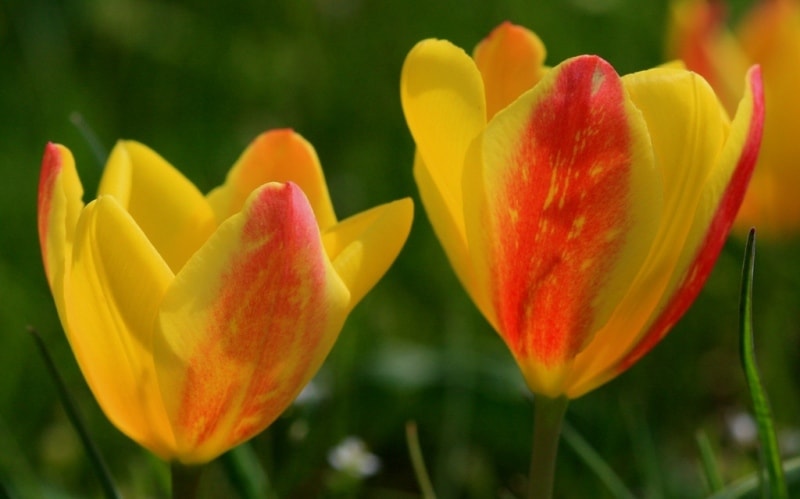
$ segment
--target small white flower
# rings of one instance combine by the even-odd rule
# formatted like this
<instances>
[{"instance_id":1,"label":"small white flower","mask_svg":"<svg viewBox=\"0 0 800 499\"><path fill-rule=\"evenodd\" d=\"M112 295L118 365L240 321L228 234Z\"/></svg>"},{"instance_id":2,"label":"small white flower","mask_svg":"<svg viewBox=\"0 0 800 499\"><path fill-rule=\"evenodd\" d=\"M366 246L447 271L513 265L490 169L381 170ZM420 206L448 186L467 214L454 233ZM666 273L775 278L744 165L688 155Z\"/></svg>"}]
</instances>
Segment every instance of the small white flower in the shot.
<instances>
[{"instance_id":1,"label":"small white flower","mask_svg":"<svg viewBox=\"0 0 800 499\"><path fill-rule=\"evenodd\" d=\"M379 457L369 452L364 442L358 437L351 436L346 438L334 448L329 451L327 458L331 467L339 471L345 472L357 477L366 478L375 474L379 471L381 464Z\"/></svg>"},{"instance_id":2,"label":"small white flower","mask_svg":"<svg viewBox=\"0 0 800 499\"><path fill-rule=\"evenodd\" d=\"M741 411L729 415L726 419L728 430L733 440L739 445L743 447L749 447L755 444L758 437L758 431L756 423L751 414Z\"/></svg>"}]
</instances>

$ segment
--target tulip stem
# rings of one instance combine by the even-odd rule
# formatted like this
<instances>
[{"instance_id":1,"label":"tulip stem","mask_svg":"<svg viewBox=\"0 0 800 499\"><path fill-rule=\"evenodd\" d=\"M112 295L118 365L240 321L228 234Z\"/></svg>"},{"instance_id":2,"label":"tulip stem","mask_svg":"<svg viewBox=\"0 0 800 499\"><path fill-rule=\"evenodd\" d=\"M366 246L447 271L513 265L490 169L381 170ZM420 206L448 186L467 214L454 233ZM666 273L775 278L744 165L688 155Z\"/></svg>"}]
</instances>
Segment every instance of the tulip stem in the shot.
<instances>
[{"instance_id":1,"label":"tulip stem","mask_svg":"<svg viewBox=\"0 0 800 499\"><path fill-rule=\"evenodd\" d=\"M552 497L557 454L562 424L569 400L565 397L553 398L536 395L534 402L534 435L528 487L528 499L548 499Z\"/></svg>"},{"instance_id":2,"label":"tulip stem","mask_svg":"<svg viewBox=\"0 0 800 499\"><path fill-rule=\"evenodd\" d=\"M172 486L172 499L195 499L197 495L201 472L203 468L200 466L190 466L184 465L178 462L172 462L170 466L171 470Z\"/></svg>"}]
</instances>

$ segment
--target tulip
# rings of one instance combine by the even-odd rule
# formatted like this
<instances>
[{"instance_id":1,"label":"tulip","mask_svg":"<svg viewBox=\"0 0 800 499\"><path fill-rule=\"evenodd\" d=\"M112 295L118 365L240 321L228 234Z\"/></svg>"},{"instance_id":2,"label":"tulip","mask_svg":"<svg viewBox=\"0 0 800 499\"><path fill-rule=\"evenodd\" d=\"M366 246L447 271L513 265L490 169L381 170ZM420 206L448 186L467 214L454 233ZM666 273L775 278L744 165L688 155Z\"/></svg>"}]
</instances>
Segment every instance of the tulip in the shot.
<instances>
[{"instance_id":1,"label":"tulip","mask_svg":"<svg viewBox=\"0 0 800 499\"><path fill-rule=\"evenodd\" d=\"M408 236L413 208L409 198L385 204L338 222L334 212L319 162L312 146L292 130L276 130L260 135L234 164L224 184L204 196L186 178L152 150L134 141L120 141L111 153L100 183L97 199L85 205L72 153L62 145L50 144L46 146L39 185L38 228L45 270L61 322L81 371L104 413L122 432L163 459L190 465L206 462L262 431L282 413L324 362L348 314L391 265Z\"/></svg>"},{"instance_id":2,"label":"tulip","mask_svg":"<svg viewBox=\"0 0 800 499\"><path fill-rule=\"evenodd\" d=\"M686 0L673 4L669 56L682 59L690 69L703 75L713 87L728 110L732 111L744 92L742 83L748 67L757 63L762 67L765 99L767 109L762 150L752 180L734 225L734 231L743 238L750 227L757 226L760 237L774 240L787 239L800 235L800 198L795 191L800 182L800 143L793 132L800 106L797 90L800 85L800 70L797 63L800 59L800 4L795 0L776 0L760 2L744 16L734 32L726 27L725 4L718 1Z\"/></svg>"},{"instance_id":3,"label":"tulip","mask_svg":"<svg viewBox=\"0 0 800 499\"><path fill-rule=\"evenodd\" d=\"M549 69L543 65L545 48L534 33L505 22L478 45L473 58L446 40L424 40L408 54L401 75L402 107L416 146L414 174L425 210L457 276L478 308L506 343L532 392L554 399L579 397L616 377L651 349L686 311L704 284L722 247L742 199L759 150L763 116L762 86L758 67L747 73L747 90L731 122L709 85L695 73L668 66L619 77L607 62L596 56L578 56Z\"/></svg>"}]
</instances>

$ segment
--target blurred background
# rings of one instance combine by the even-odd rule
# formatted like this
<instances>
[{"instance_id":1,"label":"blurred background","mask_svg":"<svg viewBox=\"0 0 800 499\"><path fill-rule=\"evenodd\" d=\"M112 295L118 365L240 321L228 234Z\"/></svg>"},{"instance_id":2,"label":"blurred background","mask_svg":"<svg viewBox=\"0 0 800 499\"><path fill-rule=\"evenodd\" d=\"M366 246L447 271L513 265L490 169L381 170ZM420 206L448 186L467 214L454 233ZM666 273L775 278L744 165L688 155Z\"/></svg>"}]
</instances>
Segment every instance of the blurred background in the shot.
<instances>
[{"instance_id":1,"label":"blurred background","mask_svg":"<svg viewBox=\"0 0 800 499\"><path fill-rule=\"evenodd\" d=\"M352 314L325 366L299 401L252 444L279 497L419 497L406 448L404 424L416 420L429 471L440 498L521 497L528 468L532 426L532 400L507 349L459 287L421 206L411 172L413 149L399 102L399 74L405 55L417 41L430 37L449 39L469 51L500 22L508 20L535 30L547 45L549 65L581 53L598 53L624 74L663 63L668 4L664 1L606 0L457 2L338 0L292 1L0 0L0 454L0 481L9 497L100 497L100 488L25 326L34 326L44 338L126 497L166 497L169 483L168 466L131 442L106 421L82 378L62 332L43 273L36 232L36 193L41 155L46 141L62 142L74 152L88 200L93 197L102 167L75 121L85 121L106 153L118 138L135 139L151 146L206 192L218 184L246 145L262 131L291 126L314 144L323 165L339 218L394 199L412 195L418 208L410 239L395 265ZM671 334L651 353L621 377L571 404L566 419L603 457L638 497L701 497L704 488L695 433L706 431L728 481L752 472L756 458L754 429L738 355L737 308L743 242L732 236L700 298ZM756 263L755 302L756 346L785 455L800 453L800 243L759 244ZM557 497L612 497L575 452L562 442L556 480ZM208 498L233 494L222 466L212 463L202 481ZM352 436L363 442L357 473L341 471L341 443ZM734 19L748 2L733 4Z\"/></svg>"}]
</instances>

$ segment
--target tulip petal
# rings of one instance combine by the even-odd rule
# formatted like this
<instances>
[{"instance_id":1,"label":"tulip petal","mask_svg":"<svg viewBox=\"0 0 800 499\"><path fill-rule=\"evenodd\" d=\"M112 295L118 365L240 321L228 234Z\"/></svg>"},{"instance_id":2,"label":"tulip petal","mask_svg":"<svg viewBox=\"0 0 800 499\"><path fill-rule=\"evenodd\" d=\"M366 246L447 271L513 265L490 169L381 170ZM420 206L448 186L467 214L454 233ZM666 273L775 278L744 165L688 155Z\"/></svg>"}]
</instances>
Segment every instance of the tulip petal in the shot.
<instances>
[{"instance_id":1,"label":"tulip petal","mask_svg":"<svg viewBox=\"0 0 800 499\"><path fill-rule=\"evenodd\" d=\"M505 22L492 31L493 32L477 46L474 52L474 60L482 76L485 88L486 98L487 118L491 119L498 111L506 107L523 93L537 84L546 70L543 64L546 54L545 46L536 34L520 26Z\"/></svg>"},{"instance_id":2,"label":"tulip petal","mask_svg":"<svg viewBox=\"0 0 800 499\"><path fill-rule=\"evenodd\" d=\"M147 238L113 196L104 196L86 206L77 224L71 271L65 283L65 311L63 324L77 361L98 402L109 419L128 436L165 459L171 458L174 441L162 402L151 353L153 328L160 301L173 275Z\"/></svg>"},{"instance_id":3,"label":"tulip petal","mask_svg":"<svg viewBox=\"0 0 800 499\"><path fill-rule=\"evenodd\" d=\"M334 225L337 220L329 195L323 172L313 146L301 136L290 129L268 131L256 138L243 153L229 172L223 185L208 193L208 200L215 212L219 223L241 210L245 201L253 190L268 182L293 182L302 189L312 206L319 228L323 231Z\"/></svg>"},{"instance_id":4,"label":"tulip petal","mask_svg":"<svg viewBox=\"0 0 800 499\"><path fill-rule=\"evenodd\" d=\"M577 387L597 377L599 372L607 370L629 351L646 331L648 324L658 312L658 303L664 299L671 279L680 271L679 262L697 249L687 242L695 214L729 131L729 121L710 86L695 73L678 69L658 68L622 77L631 98L646 120L664 187L664 214L657 226L658 230L647 257L610 320L595 336L595 341L580 354L574 366L576 378L570 383Z\"/></svg>"},{"instance_id":5,"label":"tulip petal","mask_svg":"<svg viewBox=\"0 0 800 499\"><path fill-rule=\"evenodd\" d=\"M68 262L71 258L75 229L80 213L84 206L82 201L83 189L75 167L74 159L70 151L63 146L51 143L46 146L42 166L38 191L38 231L45 272L60 315L64 312L64 293L63 284L65 274L68 270Z\"/></svg>"},{"instance_id":6,"label":"tulip petal","mask_svg":"<svg viewBox=\"0 0 800 499\"><path fill-rule=\"evenodd\" d=\"M193 184L154 151L139 143L132 141L119 141L112 151L98 189L98 196L111 195L129 212L173 271L177 272L210 235L216 227L214 215L206 200Z\"/></svg>"},{"instance_id":7,"label":"tulip petal","mask_svg":"<svg viewBox=\"0 0 800 499\"><path fill-rule=\"evenodd\" d=\"M616 367L617 373L627 369L659 342L669 330L682 316L697 296L711 271L723 246L743 198L757 160L762 139L764 118L764 96L760 68L754 67L747 73L747 90L740 104L731 126L730 132L713 170L705 183L701 199L693 218L690 230L682 254L665 295L665 303L659 306L660 313L651 324L642 340Z\"/></svg>"},{"instance_id":8,"label":"tulip petal","mask_svg":"<svg viewBox=\"0 0 800 499\"><path fill-rule=\"evenodd\" d=\"M486 121L484 90L480 74L473 60L461 49L446 41L427 40L417 44L406 58L401 75L401 98L406 120L417 147L417 155L414 166L414 175L428 216L460 281L475 302L492 322L491 311L481 289L475 285L467 244L462 197L462 176L468 157L468 150L484 128Z\"/></svg>"},{"instance_id":9,"label":"tulip petal","mask_svg":"<svg viewBox=\"0 0 800 499\"><path fill-rule=\"evenodd\" d=\"M337 273L350 291L350 303L347 311L352 309L385 273L397 257L409 234L413 217L413 202L408 198L381 205L348 218L335 226L323 234L323 243Z\"/></svg>"},{"instance_id":10,"label":"tulip petal","mask_svg":"<svg viewBox=\"0 0 800 499\"><path fill-rule=\"evenodd\" d=\"M764 114L763 96L760 72L756 68L749 73L747 92L741 103L720 152L706 178L693 180L700 183L700 193L691 195L692 206L683 208L690 212L677 214L685 228L681 237L682 243L667 240L660 234L664 245L675 244L682 250L657 264L664 267L645 266L626 299L627 305L621 306L616 315L616 326L597 335L615 339L613 343L599 341L585 352L587 360L594 356L601 360L583 368L580 379L576 380L568 396L577 397L599 386L631 366L658 343L684 314L696 297L708 277L721 250L742 200L759 151ZM634 312L634 301L640 308L650 311L645 323ZM620 338L620 332L629 330L636 332L636 337ZM706 130L710 123L699 121L696 128ZM659 291L654 297L651 288ZM683 165L683 170L693 170Z\"/></svg>"},{"instance_id":11,"label":"tulip petal","mask_svg":"<svg viewBox=\"0 0 800 499\"><path fill-rule=\"evenodd\" d=\"M269 425L291 402L319 367L332 346L344 321L350 296L326 256L311 206L298 185L267 183L253 192L240 213L229 217L178 274L163 300L154 346L154 354L165 403L176 434L179 459L185 462L204 462L251 437Z\"/></svg>"},{"instance_id":12,"label":"tulip petal","mask_svg":"<svg viewBox=\"0 0 800 499\"><path fill-rule=\"evenodd\" d=\"M490 121L483 139L483 170L465 173L465 213L473 221L467 228L475 268L484 270L479 278L491 291L501 333L514 354L533 392L556 396L569 363L591 338L591 334L605 323L647 252L661 208L660 180L655 169L644 119L627 98L619 77L605 61L590 55L567 60L546 74L539 84Z\"/></svg>"}]
</instances>

